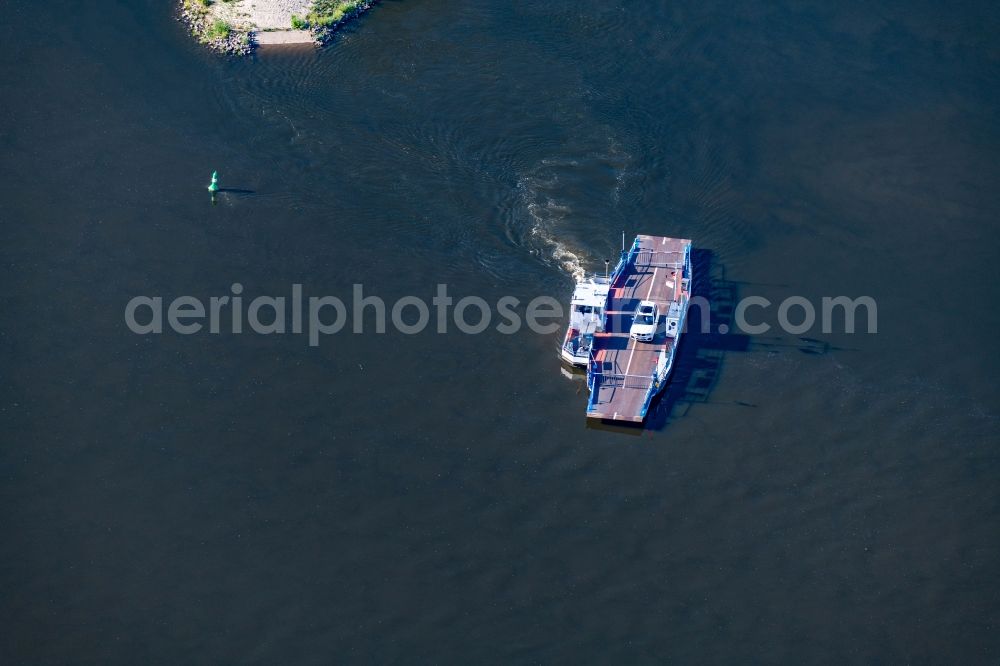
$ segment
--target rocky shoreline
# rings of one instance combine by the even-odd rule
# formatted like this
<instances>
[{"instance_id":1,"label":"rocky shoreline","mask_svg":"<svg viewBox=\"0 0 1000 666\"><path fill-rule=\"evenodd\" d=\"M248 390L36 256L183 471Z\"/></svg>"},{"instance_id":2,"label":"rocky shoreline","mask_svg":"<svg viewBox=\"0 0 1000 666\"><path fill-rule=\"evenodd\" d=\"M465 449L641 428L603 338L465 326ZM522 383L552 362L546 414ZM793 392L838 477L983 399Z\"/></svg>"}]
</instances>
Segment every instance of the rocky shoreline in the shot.
<instances>
[{"instance_id":1,"label":"rocky shoreline","mask_svg":"<svg viewBox=\"0 0 1000 666\"><path fill-rule=\"evenodd\" d=\"M377 0L364 0L349 12L345 13L341 19L327 26L317 28L313 28L313 33L316 38L317 44L322 45L329 41L337 30L350 21L371 9Z\"/></svg>"},{"instance_id":2,"label":"rocky shoreline","mask_svg":"<svg viewBox=\"0 0 1000 666\"><path fill-rule=\"evenodd\" d=\"M243 56L251 54L258 44L256 37L258 33L287 30L293 26L290 20L287 26L277 27L273 26L261 27L255 24L251 17L241 21L225 21L214 16L211 10L212 2L206 4L201 0L181 0L179 18L187 27L190 33L202 44L219 53L238 56ZM344 25L369 10L377 0L364 0L350 3L351 7L345 11L341 11L335 17L323 16L317 25L308 25L307 29L315 45L322 45L328 42L336 31ZM316 2L313 6L318 13L320 3Z\"/></svg>"},{"instance_id":3,"label":"rocky shoreline","mask_svg":"<svg viewBox=\"0 0 1000 666\"><path fill-rule=\"evenodd\" d=\"M216 35L212 33L212 25L205 7L190 0L181 0L179 19L187 26L190 33L201 43L218 52L236 55L247 55L253 50L252 31L231 28L226 35Z\"/></svg>"}]
</instances>

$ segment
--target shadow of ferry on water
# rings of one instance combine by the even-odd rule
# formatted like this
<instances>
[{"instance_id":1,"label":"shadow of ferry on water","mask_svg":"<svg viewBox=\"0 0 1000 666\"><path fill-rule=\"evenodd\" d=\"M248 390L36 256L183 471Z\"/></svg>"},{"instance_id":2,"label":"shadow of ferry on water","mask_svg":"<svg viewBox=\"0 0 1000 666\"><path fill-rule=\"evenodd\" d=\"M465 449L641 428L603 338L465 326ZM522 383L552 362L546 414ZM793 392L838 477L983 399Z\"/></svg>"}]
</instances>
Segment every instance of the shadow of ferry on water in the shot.
<instances>
[{"instance_id":1,"label":"shadow of ferry on water","mask_svg":"<svg viewBox=\"0 0 1000 666\"><path fill-rule=\"evenodd\" d=\"M665 391L652 401L642 430L661 430L675 417L687 415L694 404L713 404L710 399L712 390L718 382L727 353L751 351L750 336L740 333L734 322L734 316L739 297L740 283L727 279L725 267L717 263L711 250L694 248L691 253L694 278L692 285L692 302L670 382ZM754 407L748 403L725 403L747 407Z\"/></svg>"}]
</instances>

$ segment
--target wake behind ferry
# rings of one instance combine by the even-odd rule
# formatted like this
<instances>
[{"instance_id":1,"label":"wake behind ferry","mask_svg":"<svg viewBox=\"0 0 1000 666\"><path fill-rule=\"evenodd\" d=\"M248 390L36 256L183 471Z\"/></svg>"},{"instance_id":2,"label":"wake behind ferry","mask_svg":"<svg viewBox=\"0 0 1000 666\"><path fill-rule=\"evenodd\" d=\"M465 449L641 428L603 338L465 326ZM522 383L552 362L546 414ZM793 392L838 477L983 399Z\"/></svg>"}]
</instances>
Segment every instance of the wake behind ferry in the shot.
<instances>
[{"instance_id":1,"label":"wake behind ferry","mask_svg":"<svg viewBox=\"0 0 1000 666\"><path fill-rule=\"evenodd\" d=\"M656 236L638 235L628 250L623 250L620 260L611 275L586 277L577 282L572 299L569 325L560 353L565 362L578 367L586 367L589 396L586 417L611 421L642 422L653 399L666 385L673 366L689 307L692 276L691 240Z\"/></svg>"}]
</instances>

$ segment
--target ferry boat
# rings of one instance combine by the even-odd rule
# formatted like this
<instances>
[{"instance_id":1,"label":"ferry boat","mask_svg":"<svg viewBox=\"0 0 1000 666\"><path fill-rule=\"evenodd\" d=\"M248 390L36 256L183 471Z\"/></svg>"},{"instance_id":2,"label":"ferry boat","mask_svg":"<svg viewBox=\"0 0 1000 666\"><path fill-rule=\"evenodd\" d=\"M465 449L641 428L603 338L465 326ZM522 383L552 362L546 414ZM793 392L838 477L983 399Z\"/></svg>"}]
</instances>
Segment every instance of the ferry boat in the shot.
<instances>
[{"instance_id":1,"label":"ferry boat","mask_svg":"<svg viewBox=\"0 0 1000 666\"><path fill-rule=\"evenodd\" d=\"M589 394L586 417L609 421L640 422L645 420L650 403L665 388L672 370L688 312L692 279L691 240L656 236L638 235L628 250L623 249L621 257L613 272L604 278L592 276L581 280L574 291L569 325L561 352L562 358L575 366L586 366Z\"/></svg>"}]
</instances>

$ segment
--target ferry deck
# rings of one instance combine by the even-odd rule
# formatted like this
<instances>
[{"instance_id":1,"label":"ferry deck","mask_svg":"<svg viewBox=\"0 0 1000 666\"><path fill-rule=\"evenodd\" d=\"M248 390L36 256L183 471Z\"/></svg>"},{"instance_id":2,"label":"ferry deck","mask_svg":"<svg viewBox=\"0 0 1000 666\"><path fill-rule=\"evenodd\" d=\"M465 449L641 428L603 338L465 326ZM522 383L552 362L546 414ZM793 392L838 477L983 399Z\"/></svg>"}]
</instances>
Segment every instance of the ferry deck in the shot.
<instances>
[{"instance_id":1,"label":"ferry deck","mask_svg":"<svg viewBox=\"0 0 1000 666\"><path fill-rule=\"evenodd\" d=\"M640 235L613 278L608 296L606 332L595 334L589 371L591 393L587 417L612 421L643 422L650 401L661 387L656 378L658 373L665 379L671 368L663 363L668 359L672 364L674 348L680 338L687 306L690 284L689 266L691 240ZM639 342L630 338L629 331L636 306L643 300L654 301L659 308L660 318L653 340L649 342ZM664 314L670 311L671 305L683 307L680 326L673 337L667 335Z\"/></svg>"}]
</instances>

